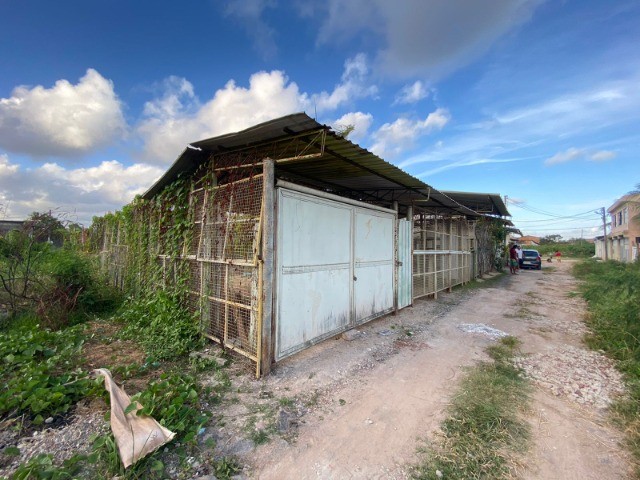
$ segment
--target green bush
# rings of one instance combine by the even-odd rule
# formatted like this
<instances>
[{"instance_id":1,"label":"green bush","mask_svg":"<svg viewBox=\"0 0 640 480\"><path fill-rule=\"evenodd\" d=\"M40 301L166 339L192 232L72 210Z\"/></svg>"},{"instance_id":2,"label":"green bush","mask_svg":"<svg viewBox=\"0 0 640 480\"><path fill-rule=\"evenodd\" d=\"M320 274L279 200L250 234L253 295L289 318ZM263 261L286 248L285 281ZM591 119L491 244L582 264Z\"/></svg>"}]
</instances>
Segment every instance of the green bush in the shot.
<instances>
[{"instance_id":1,"label":"green bush","mask_svg":"<svg viewBox=\"0 0 640 480\"><path fill-rule=\"evenodd\" d=\"M130 299L125 305L119 317L126 323L122 333L123 337L134 339L142 345L146 353L155 360L169 360L177 358L186 354L202 345L202 338L199 332L198 322L195 316L182 306L178 295L162 291L137 299Z\"/></svg>"},{"instance_id":2,"label":"green bush","mask_svg":"<svg viewBox=\"0 0 640 480\"><path fill-rule=\"evenodd\" d=\"M83 321L90 315L96 313L105 313L116 308L121 303L120 294L112 288L97 274L99 270L90 258L71 248L56 248L46 243L38 243L32 238L20 232L12 232L0 241L0 300L8 306L9 319L34 311L42 326L57 329Z\"/></svg>"}]
</instances>

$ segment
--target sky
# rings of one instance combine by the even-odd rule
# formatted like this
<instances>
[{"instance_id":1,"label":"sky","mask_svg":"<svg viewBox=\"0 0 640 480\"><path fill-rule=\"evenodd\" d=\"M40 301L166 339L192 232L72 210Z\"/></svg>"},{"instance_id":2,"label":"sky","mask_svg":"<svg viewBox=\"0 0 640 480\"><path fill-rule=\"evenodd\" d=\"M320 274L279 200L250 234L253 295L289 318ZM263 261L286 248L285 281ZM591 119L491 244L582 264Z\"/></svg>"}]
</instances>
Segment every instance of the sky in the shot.
<instances>
[{"instance_id":1,"label":"sky","mask_svg":"<svg viewBox=\"0 0 640 480\"><path fill-rule=\"evenodd\" d=\"M34 211L48 211L88 227L93 216L117 210L150 187L190 142L240 130L270 119L301 111L334 128L355 126L348 138L438 189L498 193L505 197L514 222L524 234L590 238L603 232L600 216L595 213L640 184L640 0L548 0L326 0L128 1L29 1L0 3L0 218L22 219Z\"/></svg>"}]
</instances>

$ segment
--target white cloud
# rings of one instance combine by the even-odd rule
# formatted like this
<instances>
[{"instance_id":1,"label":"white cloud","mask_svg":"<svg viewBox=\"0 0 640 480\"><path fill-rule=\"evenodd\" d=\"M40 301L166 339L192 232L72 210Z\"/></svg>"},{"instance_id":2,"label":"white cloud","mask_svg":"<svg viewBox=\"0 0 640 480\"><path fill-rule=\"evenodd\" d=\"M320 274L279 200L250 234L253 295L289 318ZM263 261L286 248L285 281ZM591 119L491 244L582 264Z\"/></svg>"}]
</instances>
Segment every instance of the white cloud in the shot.
<instances>
[{"instance_id":1,"label":"white cloud","mask_svg":"<svg viewBox=\"0 0 640 480\"><path fill-rule=\"evenodd\" d=\"M402 89L396 97L394 104L408 104L415 103L423 99L428 97L429 91L426 87L422 82L418 80L411 85L407 85L404 87Z\"/></svg>"},{"instance_id":2,"label":"white cloud","mask_svg":"<svg viewBox=\"0 0 640 480\"><path fill-rule=\"evenodd\" d=\"M543 0L489 0L481 2L474 0L461 0L454 2L447 0L405 0L401 2L390 2L386 0L351 0L347 2L336 0L328 0L326 20L320 29L319 42L341 44L358 35L376 38L380 46L377 58L377 65L380 70L391 76L407 77L420 74L427 74L433 79L448 73L468 63L483 53L499 38L531 17L532 12Z\"/></svg>"},{"instance_id":3,"label":"white cloud","mask_svg":"<svg viewBox=\"0 0 640 480\"><path fill-rule=\"evenodd\" d=\"M325 92L314 95L301 92L296 82L291 82L282 71L258 72L249 77L249 87L241 87L231 80L221 89L217 90L212 98L200 103L191 85L185 78L171 77L165 81L163 95L147 103L144 108L144 117L137 126L137 131L144 143L143 158L147 161L159 164L171 163L189 142L237 131L271 119L304 110L321 112L332 111L356 98L375 94L376 88L366 84L368 69L363 54L346 61L342 80L331 93Z\"/></svg>"},{"instance_id":4,"label":"white cloud","mask_svg":"<svg viewBox=\"0 0 640 480\"><path fill-rule=\"evenodd\" d=\"M338 131L348 126L352 126L354 127L353 131L349 134L348 139L352 142L357 143L365 138L373 121L373 117L370 113L356 112L351 112L344 115L332 123L334 129Z\"/></svg>"},{"instance_id":5,"label":"white cloud","mask_svg":"<svg viewBox=\"0 0 640 480\"><path fill-rule=\"evenodd\" d=\"M496 112L486 120L466 125L457 125L459 134L448 137L443 148L426 148L421 152L405 159L399 165L401 169L420 164L430 165L422 170L411 169L417 177L425 177L441 171L468 165L472 162L490 160L494 163L514 160L545 160L539 150L546 145L553 145L559 140L565 143L571 139L581 143L589 141L596 133L612 128L627 130L637 122L637 113L640 106L640 97L637 90L637 76L628 79L605 83L586 89L572 92L501 112ZM634 136L627 135L615 141L578 149L584 151L585 156L613 146L637 141ZM445 168L431 164L444 164Z\"/></svg>"},{"instance_id":6,"label":"white cloud","mask_svg":"<svg viewBox=\"0 0 640 480\"><path fill-rule=\"evenodd\" d=\"M87 153L108 145L124 133L126 126L120 102L115 94L112 82L106 79L93 69L89 69L75 86L66 80L58 80L52 88L38 86L31 88L22 85L14 89L11 98L0 98L0 146L6 150L36 156L49 156L72 157Z\"/></svg>"},{"instance_id":7,"label":"white cloud","mask_svg":"<svg viewBox=\"0 0 640 480\"><path fill-rule=\"evenodd\" d=\"M544 163L545 165L550 166L568 162L584 157L585 153L586 153L584 149L580 149L572 147L564 151L558 153L551 157L546 159Z\"/></svg>"},{"instance_id":8,"label":"white cloud","mask_svg":"<svg viewBox=\"0 0 640 480\"><path fill-rule=\"evenodd\" d=\"M269 26L263 18L264 10L275 7L275 2L268 0L230 0L227 4L225 13L230 16L238 19L244 27L247 33L253 41L253 48L260 54L263 59L267 60L276 56L277 52L277 46L275 40L275 30Z\"/></svg>"},{"instance_id":9,"label":"white cloud","mask_svg":"<svg viewBox=\"0 0 640 480\"><path fill-rule=\"evenodd\" d=\"M368 80L369 68L365 54L360 53L345 62L344 69L341 79L341 83L337 85L331 93L323 92L311 96L314 105L318 111L334 110L342 105L360 98L374 96L377 92L377 87L374 85L369 85Z\"/></svg>"},{"instance_id":10,"label":"white cloud","mask_svg":"<svg viewBox=\"0 0 640 480\"><path fill-rule=\"evenodd\" d=\"M168 85L165 95L146 104L144 111L146 116L137 127L137 131L142 137L145 144L144 158L154 163L164 164L171 163L186 146L190 142L244 129L255 124L304 109L306 97L300 93L297 85L291 81L280 71L254 73L250 79L248 88L239 86L232 80L214 94L213 98L202 104L195 97L189 83L184 79L173 79ZM185 88L179 86L190 86Z\"/></svg>"},{"instance_id":11,"label":"white cloud","mask_svg":"<svg viewBox=\"0 0 640 480\"><path fill-rule=\"evenodd\" d=\"M602 162L611 160L617 156L617 153L613 151L603 150L592 153L589 157L590 160L596 162Z\"/></svg>"},{"instance_id":12,"label":"white cloud","mask_svg":"<svg viewBox=\"0 0 640 480\"><path fill-rule=\"evenodd\" d=\"M426 119L422 120L410 120L406 118L400 118L392 123L386 123L379 128L373 135L375 141L370 150L383 158L391 158L396 156L407 149L412 147L414 142L419 136L427 134L435 130L440 130L450 121L450 113L445 109L439 108L428 115Z\"/></svg>"},{"instance_id":13,"label":"white cloud","mask_svg":"<svg viewBox=\"0 0 640 480\"><path fill-rule=\"evenodd\" d=\"M143 164L137 164L126 166L117 161L105 161L96 166L84 168L68 169L54 163L47 163L36 169L25 169L16 164L12 164L6 155L0 155L0 208L10 218L24 218L32 212L53 210L65 214L67 219L88 225L93 216L120 209L138 194L144 193L163 172L160 168Z\"/></svg>"},{"instance_id":14,"label":"white cloud","mask_svg":"<svg viewBox=\"0 0 640 480\"><path fill-rule=\"evenodd\" d=\"M544 164L550 166L568 162L585 158L588 160L596 162L602 162L611 160L617 156L616 152L605 150L590 152L586 149L581 149L573 147L561 152L560 152L545 160Z\"/></svg>"}]
</instances>

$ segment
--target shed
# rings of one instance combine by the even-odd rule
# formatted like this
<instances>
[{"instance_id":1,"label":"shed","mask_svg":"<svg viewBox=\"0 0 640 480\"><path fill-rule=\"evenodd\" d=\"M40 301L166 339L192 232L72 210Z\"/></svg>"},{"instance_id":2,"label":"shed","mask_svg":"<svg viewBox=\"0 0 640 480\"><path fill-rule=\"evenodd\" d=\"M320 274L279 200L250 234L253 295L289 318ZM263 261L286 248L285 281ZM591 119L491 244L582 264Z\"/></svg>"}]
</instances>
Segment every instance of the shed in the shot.
<instances>
[{"instance_id":1,"label":"shed","mask_svg":"<svg viewBox=\"0 0 640 480\"><path fill-rule=\"evenodd\" d=\"M189 145L162 177L142 196L149 201L180 177L192 179L189 203L194 219L193 241L186 245L181 260L189 263L191 306L200 316L204 335L256 361L257 374L267 374L273 364L315 343L411 304L414 300L471 280L478 273L474 253L477 249L474 226L481 214L346 139L301 112L260 124L236 133L199 141ZM167 271L171 269L171 260L158 255ZM506 209L491 213L503 215Z\"/></svg>"}]
</instances>

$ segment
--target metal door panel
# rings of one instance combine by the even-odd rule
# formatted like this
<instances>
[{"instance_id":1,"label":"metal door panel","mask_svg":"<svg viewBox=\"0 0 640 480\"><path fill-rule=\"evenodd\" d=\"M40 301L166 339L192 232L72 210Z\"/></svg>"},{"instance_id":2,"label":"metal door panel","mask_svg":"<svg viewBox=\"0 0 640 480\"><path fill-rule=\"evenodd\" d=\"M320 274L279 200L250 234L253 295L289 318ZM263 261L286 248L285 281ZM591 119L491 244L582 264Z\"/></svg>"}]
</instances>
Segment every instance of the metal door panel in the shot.
<instances>
[{"instance_id":1,"label":"metal door panel","mask_svg":"<svg viewBox=\"0 0 640 480\"><path fill-rule=\"evenodd\" d=\"M277 242L276 361L324 338L347 328L351 317L351 285L352 281L351 260L351 225L352 207L300 193L279 189L278 202L278 233Z\"/></svg>"},{"instance_id":2,"label":"metal door panel","mask_svg":"<svg viewBox=\"0 0 640 480\"><path fill-rule=\"evenodd\" d=\"M398 288L397 292L398 298L398 308L404 308L412 303L412 222L405 219L398 220L398 276Z\"/></svg>"},{"instance_id":3,"label":"metal door panel","mask_svg":"<svg viewBox=\"0 0 640 480\"><path fill-rule=\"evenodd\" d=\"M355 214L354 237L354 300L355 322L359 324L393 309L394 253L394 228L395 216L392 214L362 209L356 209Z\"/></svg>"}]
</instances>

